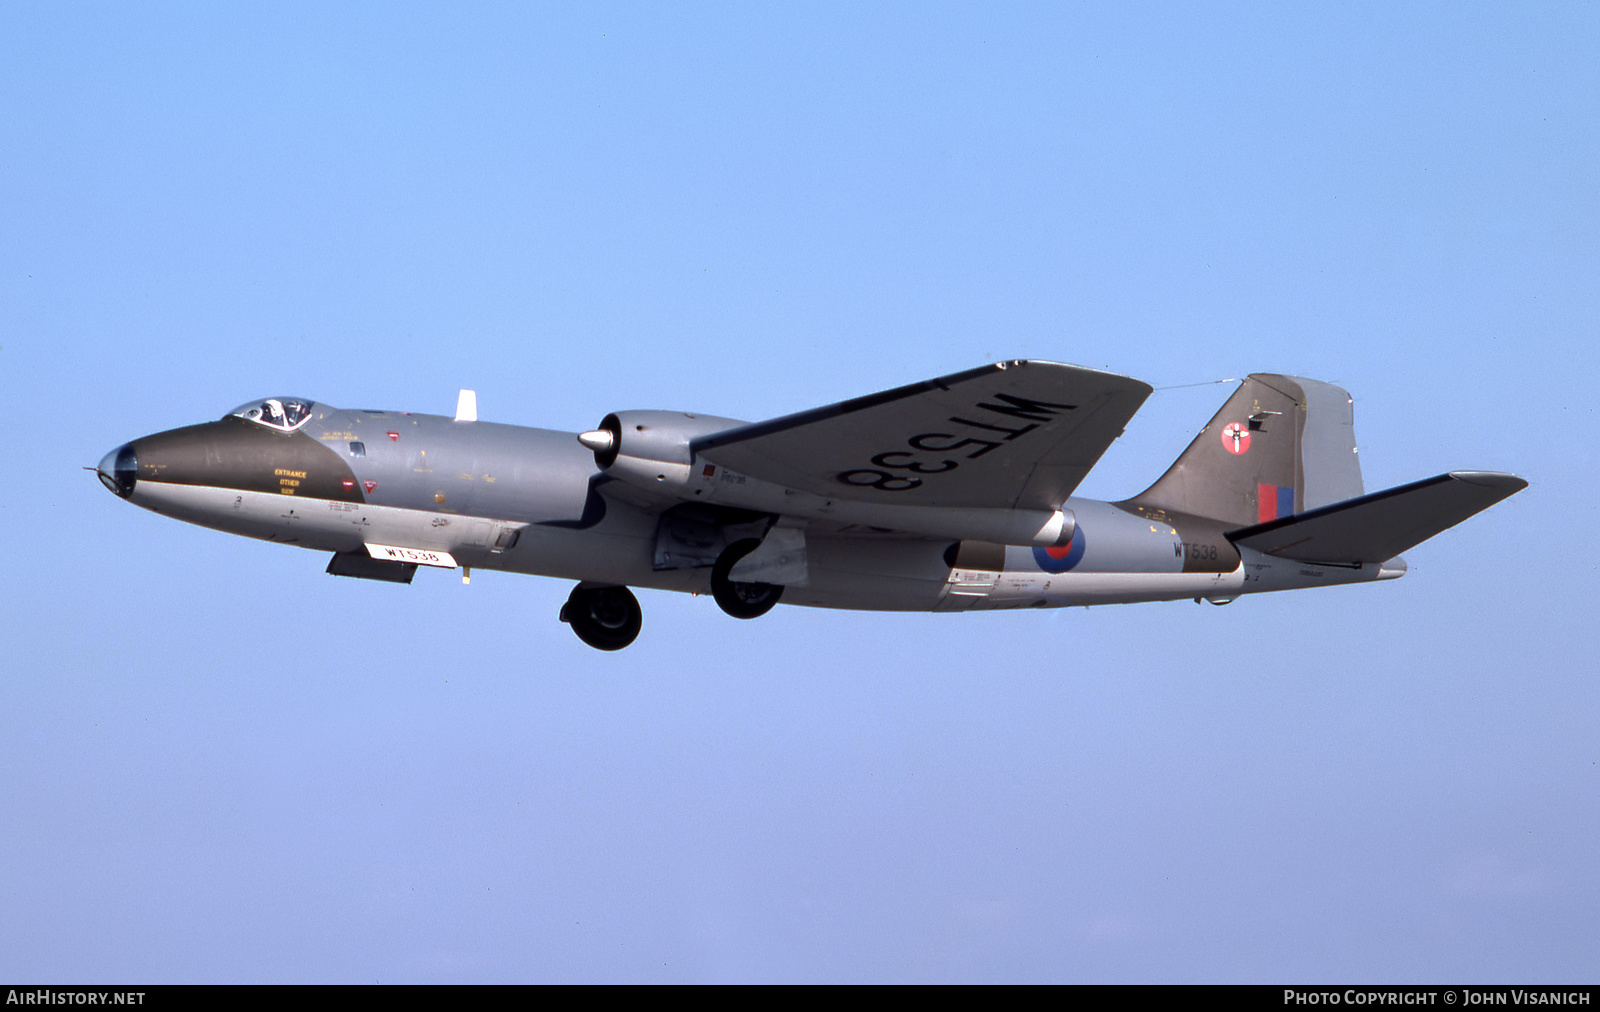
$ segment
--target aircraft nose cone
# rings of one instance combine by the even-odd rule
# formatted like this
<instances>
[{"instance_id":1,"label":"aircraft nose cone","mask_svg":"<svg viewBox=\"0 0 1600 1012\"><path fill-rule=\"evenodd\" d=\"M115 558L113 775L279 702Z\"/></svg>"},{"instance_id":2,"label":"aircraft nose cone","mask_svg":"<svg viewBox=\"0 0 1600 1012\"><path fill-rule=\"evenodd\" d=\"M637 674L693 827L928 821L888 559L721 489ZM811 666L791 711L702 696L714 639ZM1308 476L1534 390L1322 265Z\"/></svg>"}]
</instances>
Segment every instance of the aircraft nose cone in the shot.
<instances>
[{"instance_id":1,"label":"aircraft nose cone","mask_svg":"<svg viewBox=\"0 0 1600 1012\"><path fill-rule=\"evenodd\" d=\"M129 443L121 446L105 455L97 467L97 475L103 484L112 492L125 499L131 495L136 483L137 471L137 458L133 444Z\"/></svg>"}]
</instances>

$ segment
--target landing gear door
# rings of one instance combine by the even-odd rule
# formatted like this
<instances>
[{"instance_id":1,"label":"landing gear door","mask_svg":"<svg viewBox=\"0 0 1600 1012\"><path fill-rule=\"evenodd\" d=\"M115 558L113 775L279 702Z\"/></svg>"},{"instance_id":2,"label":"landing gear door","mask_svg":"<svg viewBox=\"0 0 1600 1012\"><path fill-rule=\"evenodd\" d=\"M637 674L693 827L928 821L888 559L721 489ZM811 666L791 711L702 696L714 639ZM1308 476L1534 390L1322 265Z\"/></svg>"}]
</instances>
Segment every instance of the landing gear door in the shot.
<instances>
[{"instance_id":1,"label":"landing gear door","mask_svg":"<svg viewBox=\"0 0 1600 1012\"><path fill-rule=\"evenodd\" d=\"M809 579L804 531L792 528L775 527L767 532L760 546L737 562L728 577L737 582L755 582L786 586L806 586Z\"/></svg>"},{"instance_id":2,"label":"landing gear door","mask_svg":"<svg viewBox=\"0 0 1600 1012\"><path fill-rule=\"evenodd\" d=\"M729 542L721 526L710 520L680 511L666 511L659 520L652 568L659 570L705 567L713 566Z\"/></svg>"}]
</instances>

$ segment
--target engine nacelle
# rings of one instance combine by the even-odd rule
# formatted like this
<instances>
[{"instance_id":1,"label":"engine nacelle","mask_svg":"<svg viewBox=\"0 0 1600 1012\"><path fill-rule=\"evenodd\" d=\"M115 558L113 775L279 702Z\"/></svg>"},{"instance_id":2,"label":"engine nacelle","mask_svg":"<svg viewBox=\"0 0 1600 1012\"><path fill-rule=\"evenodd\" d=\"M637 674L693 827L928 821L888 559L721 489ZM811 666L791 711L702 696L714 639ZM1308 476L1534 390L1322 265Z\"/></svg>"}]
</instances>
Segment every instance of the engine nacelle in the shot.
<instances>
[{"instance_id":1,"label":"engine nacelle","mask_svg":"<svg viewBox=\"0 0 1600 1012\"><path fill-rule=\"evenodd\" d=\"M596 465L607 474L638 486L684 488L691 480L691 440L698 436L746 424L741 421L720 417L669 411L638 410L607 414L597 429L579 435L579 441L594 452Z\"/></svg>"}]
</instances>

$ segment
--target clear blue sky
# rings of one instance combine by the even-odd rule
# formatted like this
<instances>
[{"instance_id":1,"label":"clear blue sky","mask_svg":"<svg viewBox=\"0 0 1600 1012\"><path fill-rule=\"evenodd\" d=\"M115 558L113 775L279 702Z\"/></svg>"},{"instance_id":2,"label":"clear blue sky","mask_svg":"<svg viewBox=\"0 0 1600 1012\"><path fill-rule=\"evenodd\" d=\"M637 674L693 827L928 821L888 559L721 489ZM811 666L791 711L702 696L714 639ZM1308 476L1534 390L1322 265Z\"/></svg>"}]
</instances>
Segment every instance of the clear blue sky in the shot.
<instances>
[{"instance_id":1,"label":"clear blue sky","mask_svg":"<svg viewBox=\"0 0 1600 1012\"><path fill-rule=\"evenodd\" d=\"M1583 981L1600 977L1600 697L1593 654L1600 295L1600 13L1584 4L1090 5L10 5L0 8L0 395L7 410L0 750L0 978L63 981ZM781 608L756 623L726 619L709 600L645 592L644 635L620 655L594 653L554 619L569 586L541 578L423 573L410 588L327 578L321 556L181 525L120 503L80 469L128 438L213 417L251 396L293 392L338 405L449 412L458 386L476 387L485 419L576 430L619 408L671 408L758 419L1004 358L1039 357L1110 369L1168 388L1275 370L1335 381L1352 391L1369 489L1465 467L1516 471L1532 488L1414 551L1398 583L1245 599L1223 609L1180 603L1028 614L887 616ZM1156 477L1228 393L1215 384L1159 391L1081 491L1120 498Z\"/></svg>"}]
</instances>

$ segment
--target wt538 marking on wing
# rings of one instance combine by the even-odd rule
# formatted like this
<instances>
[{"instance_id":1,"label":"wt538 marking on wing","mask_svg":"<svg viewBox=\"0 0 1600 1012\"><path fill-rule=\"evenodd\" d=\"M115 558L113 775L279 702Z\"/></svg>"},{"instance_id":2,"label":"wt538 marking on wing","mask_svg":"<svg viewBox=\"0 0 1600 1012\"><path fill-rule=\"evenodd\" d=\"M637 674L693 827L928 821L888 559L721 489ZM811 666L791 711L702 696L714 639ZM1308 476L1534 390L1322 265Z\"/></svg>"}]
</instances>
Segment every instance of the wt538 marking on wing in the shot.
<instances>
[{"instance_id":1,"label":"wt538 marking on wing","mask_svg":"<svg viewBox=\"0 0 1600 1012\"><path fill-rule=\"evenodd\" d=\"M909 438L906 444L915 450L946 453L972 446L978 449L964 455L965 460L975 459L1002 445L1017 439L1053 420L1058 412L1077 410L1077 405L1036 400L1001 392L994 395L1002 404L978 402L976 409L1025 420L1030 423L1016 428L953 416L947 420L957 424L1002 434L1000 441L982 438L960 438L955 434L939 432L920 433ZM897 470L926 475L939 474L957 470L960 461L946 458L933 463L919 458L909 451L896 449L875 454L870 460L877 468L859 468L839 472L835 480L847 486L879 489L883 491L907 491L922 486L922 479L890 473ZM931 446L933 440L955 440L959 442ZM901 458L900 462L893 462L890 458Z\"/></svg>"}]
</instances>

